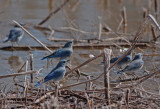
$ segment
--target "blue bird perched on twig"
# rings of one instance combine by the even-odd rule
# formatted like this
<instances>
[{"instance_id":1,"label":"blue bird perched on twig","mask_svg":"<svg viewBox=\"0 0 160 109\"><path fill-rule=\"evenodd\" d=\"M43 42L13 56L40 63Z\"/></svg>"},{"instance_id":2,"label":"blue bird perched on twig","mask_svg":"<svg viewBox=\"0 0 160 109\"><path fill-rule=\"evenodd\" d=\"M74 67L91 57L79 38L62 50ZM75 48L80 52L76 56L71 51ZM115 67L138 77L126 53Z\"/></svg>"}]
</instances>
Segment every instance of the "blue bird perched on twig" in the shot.
<instances>
[{"instance_id":1,"label":"blue bird perched on twig","mask_svg":"<svg viewBox=\"0 0 160 109\"><path fill-rule=\"evenodd\" d=\"M60 60L60 61L54 69L44 78L42 82L36 82L38 83L34 86L38 87L42 84L40 83L44 83L47 82L51 80L53 80L53 82L55 82L61 80L64 76L66 72L66 67L65 69L66 61L68 60L65 59L64 59Z\"/></svg>"},{"instance_id":2,"label":"blue bird perched on twig","mask_svg":"<svg viewBox=\"0 0 160 109\"><path fill-rule=\"evenodd\" d=\"M121 68L125 65L129 63L132 59L132 53L131 52L126 56L122 59L122 60L117 63L117 65L120 69ZM112 58L110 61L110 63L113 63L117 61L121 56L117 56L119 57Z\"/></svg>"},{"instance_id":3,"label":"blue bird perched on twig","mask_svg":"<svg viewBox=\"0 0 160 109\"><path fill-rule=\"evenodd\" d=\"M15 25L13 29L11 29L9 34L3 41L4 43L10 41L12 44L13 47L13 42L17 43L23 38L24 32L18 25ZM23 26L25 24L19 24Z\"/></svg>"},{"instance_id":4,"label":"blue bird perched on twig","mask_svg":"<svg viewBox=\"0 0 160 109\"><path fill-rule=\"evenodd\" d=\"M134 71L139 70L143 67L144 63L144 61L142 59L143 55L142 57L142 53L137 53L139 54L136 54L133 60L123 69L117 72L117 74L123 74L123 72L130 71Z\"/></svg>"},{"instance_id":5,"label":"blue bird perched on twig","mask_svg":"<svg viewBox=\"0 0 160 109\"><path fill-rule=\"evenodd\" d=\"M47 56L42 58L42 60L52 58L62 58L60 59L70 57L73 51L72 47L73 43L73 40L72 40L68 42L67 42L63 47L57 50L51 54Z\"/></svg>"},{"instance_id":6,"label":"blue bird perched on twig","mask_svg":"<svg viewBox=\"0 0 160 109\"><path fill-rule=\"evenodd\" d=\"M123 66L129 63L132 59L132 53L131 52L126 56L122 59L122 60L117 63L117 68L118 66L121 70ZM121 56L117 56L119 57L115 57L110 60L111 65L112 64L116 62ZM103 62L102 62L103 64L105 63Z\"/></svg>"}]
</instances>

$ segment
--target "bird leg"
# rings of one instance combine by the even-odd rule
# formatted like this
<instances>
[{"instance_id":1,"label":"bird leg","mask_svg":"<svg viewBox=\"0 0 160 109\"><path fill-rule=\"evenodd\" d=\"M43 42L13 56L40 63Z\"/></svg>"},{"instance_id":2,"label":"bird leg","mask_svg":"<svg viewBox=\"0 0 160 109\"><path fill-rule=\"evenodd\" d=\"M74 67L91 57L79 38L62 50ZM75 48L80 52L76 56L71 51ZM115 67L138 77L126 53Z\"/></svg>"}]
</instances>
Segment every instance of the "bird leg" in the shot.
<instances>
[{"instance_id":1,"label":"bird leg","mask_svg":"<svg viewBox=\"0 0 160 109\"><path fill-rule=\"evenodd\" d=\"M128 78L127 77L126 73L124 73L122 74L123 78L124 79Z\"/></svg>"},{"instance_id":2,"label":"bird leg","mask_svg":"<svg viewBox=\"0 0 160 109\"><path fill-rule=\"evenodd\" d=\"M12 48L14 44L13 43L12 41L11 44Z\"/></svg>"},{"instance_id":3,"label":"bird leg","mask_svg":"<svg viewBox=\"0 0 160 109\"><path fill-rule=\"evenodd\" d=\"M149 72L146 68L146 66L143 73L149 74L150 70Z\"/></svg>"},{"instance_id":4,"label":"bird leg","mask_svg":"<svg viewBox=\"0 0 160 109\"><path fill-rule=\"evenodd\" d=\"M129 75L134 78L137 78L139 76L137 75L133 72L129 73L126 74Z\"/></svg>"},{"instance_id":5,"label":"bird leg","mask_svg":"<svg viewBox=\"0 0 160 109\"><path fill-rule=\"evenodd\" d=\"M125 73L121 74L121 76L119 76L118 80L123 80L127 77L126 76Z\"/></svg>"},{"instance_id":6,"label":"bird leg","mask_svg":"<svg viewBox=\"0 0 160 109\"><path fill-rule=\"evenodd\" d=\"M122 70L123 69L122 66L118 66L118 68Z\"/></svg>"},{"instance_id":7,"label":"bird leg","mask_svg":"<svg viewBox=\"0 0 160 109\"><path fill-rule=\"evenodd\" d=\"M19 46L18 42L15 42L15 46Z\"/></svg>"}]
</instances>

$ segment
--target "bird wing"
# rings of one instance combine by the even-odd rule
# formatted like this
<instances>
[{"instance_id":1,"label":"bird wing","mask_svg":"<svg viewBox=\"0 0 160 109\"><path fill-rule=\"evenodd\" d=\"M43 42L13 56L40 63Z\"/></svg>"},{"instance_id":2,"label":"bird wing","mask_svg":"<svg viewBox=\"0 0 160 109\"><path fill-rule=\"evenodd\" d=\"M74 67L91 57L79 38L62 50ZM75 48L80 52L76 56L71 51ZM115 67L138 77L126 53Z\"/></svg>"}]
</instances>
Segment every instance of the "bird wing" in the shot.
<instances>
[{"instance_id":1,"label":"bird wing","mask_svg":"<svg viewBox=\"0 0 160 109\"><path fill-rule=\"evenodd\" d=\"M57 50L51 55L57 56L56 57L61 55L62 54L66 51L64 48L61 48Z\"/></svg>"},{"instance_id":2,"label":"bird wing","mask_svg":"<svg viewBox=\"0 0 160 109\"><path fill-rule=\"evenodd\" d=\"M14 37L12 36L17 36L18 37L22 35L23 33L22 29L18 28L13 28L15 29L10 30L9 38Z\"/></svg>"},{"instance_id":3,"label":"bird wing","mask_svg":"<svg viewBox=\"0 0 160 109\"><path fill-rule=\"evenodd\" d=\"M50 81L51 80L56 81L60 79L64 76L65 70L64 68L57 68L59 69L54 69L44 78L44 82Z\"/></svg>"},{"instance_id":4,"label":"bird wing","mask_svg":"<svg viewBox=\"0 0 160 109\"><path fill-rule=\"evenodd\" d=\"M124 68L124 71L128 71L135 70L142 67L143 65L143 61L139 60L135 61L132 62Z\"/></svg>"},{"instance_id":5,"label":"bird wing","mask_svg":"<svg viewBox=\"0 0 160 109\"><path fill-rule=\"evenodd\" d=\"M62 48L55 51L55 52L47 56L47 57L51 58L49 57L66 57L70 55L71 53L72 52L67 49Z\"/></svg>"},{"instance_id":6,"label":"bird wing","mask_svg":"<svg viewBox=\"0 0 160 109\"><path fill-rule=\"evenodd\" d=\"M132 56L128 55L122 59L123 62L127 62L131 61L131 57Z\"/></svg>"},{"instance_id":7,"label":"bird wing","mask_svg":"<svg viewBox=\"0 0 160 109\"><path fill-rule=\"evenodd\" d=\"M110 63L114 63L116 61L121 57L119 55L118 57L112 58L110 61Z\"/></svg>"},{"instance_id":8,"label":"bird wing","mask_svg":"<svg viewBox=\"0 0 160 109\"><path fill-rule=\"evenodd\" d=\"M18 28L13 28L12 30L11 28L9 35L2 41L5 42L6 42L10 40L17 40L17 38L21 36L23 33L22 29Z\"/></svg>"}]
</instances>

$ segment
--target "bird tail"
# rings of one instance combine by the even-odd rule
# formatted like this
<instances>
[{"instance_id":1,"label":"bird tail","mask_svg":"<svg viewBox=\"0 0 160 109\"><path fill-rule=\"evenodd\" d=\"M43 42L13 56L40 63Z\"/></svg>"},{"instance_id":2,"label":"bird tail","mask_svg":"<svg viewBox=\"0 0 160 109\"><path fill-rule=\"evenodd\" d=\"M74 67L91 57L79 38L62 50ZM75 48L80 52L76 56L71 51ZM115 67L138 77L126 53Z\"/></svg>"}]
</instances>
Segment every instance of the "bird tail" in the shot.
<instances>
[{"instance_id":1,"label":"bird tail","mask_svg":"<svg viewBox=\"0 0 160 109\"><path fill-rule=\"evenodd\" d=\"M35 87L39 87L41 84L42 83L38 82L37 83L35 86Z\"/></svg>"},{"instance_id":2,"label":"bird tail","mask_svg":"<svg viewBox=\"0 0 160 109\"><path fill-rule=\"evenodd\" d=\"M102 62L97 65L104 65L104 62Z\"/></svg>"},{"instance_id":3,"label":"bird tail","mask_svg":"<svg viewBox=\"0 0 160 109\"><path fill-rule=\"evenodd\" d=\"M40 60L48 59L54 57L53 54L51 54L49 55L44 57Z\"/></svg>"},{"instance_id":4,"label":"bird tail","mask_svg":"<svg viewBox=\"0 0 160 109\"><path fill-rule=\"evenodd\" d=\"M10 40L9 39L7 36L3 41L4 44L6 42Z\"/></svg>"},{"instance_id":5,"label":"bird tail","mask_svg":"<svg viewBox=\"0 0 160 109\"><path fill-rule=\"evenodd\" d=\"M44 57L40 60L48 59L48 56Z\"/></svg>"}]
</instances>

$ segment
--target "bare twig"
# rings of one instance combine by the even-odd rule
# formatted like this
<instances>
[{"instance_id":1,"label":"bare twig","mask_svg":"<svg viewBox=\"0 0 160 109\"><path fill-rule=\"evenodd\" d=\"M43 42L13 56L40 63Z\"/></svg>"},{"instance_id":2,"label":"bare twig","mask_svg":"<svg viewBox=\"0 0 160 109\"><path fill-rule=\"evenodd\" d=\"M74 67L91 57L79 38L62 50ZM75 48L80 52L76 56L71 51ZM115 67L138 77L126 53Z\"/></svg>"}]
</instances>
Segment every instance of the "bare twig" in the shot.
<instances>
[{"instance_id":1,"label":"bare twig","mask_svg":"<svg viewBox=\"0 0 160 109\"><path fill-rule=\"evenodd\" d=\"M28 78L27 80L27 75L24 75L24 88L25 86L24 91L25 105L27 102L27 84ZM25 70L27 73L28 69L28 61L26 61L26 65ZM32 73L31 72L31 74L32 74Z\"/></svg>"},{"instance_id":2,"label":"bare twig","mask_svg":"<svg viewBox=\"0 0 160 109\"><path fill-rule=\"evenodd\" d=\"M123 7L122 12L123 24L123 33L126 33L127 31L127 20L126 9L127 8Z\"/></svg>"},{"instance_id":3,"label":"bare twig","mask_svg":"<svg viewBox=\"0 0 160 109\"><path fill-rule=\"evenodd\" d=\"M152 5L152 1L150 0L148 0L148 6L147 10L148 12L146 13L150 14L151 13Z\"/></svg>"},{"instance_id":4,"label":"bare twig","mask_svg":"<svg viewBox=\"0 0 160 109\"><path fill-rule=\"evenodd\" d=\"M21 71L26 64L26 62L19 68L18 73L21 72Z\"/></svg>"},{"instance_id":5,"label":"bare twig","mask_svg":"<svg viewBox=\"0 0 160 109\"><path fill-rule=\"evenodd\" d=\"M48 48L40 41L34 36L29 32L22 26L16 21L14 20L12 21L15 23L20 27L30 36L42 46L51 53L53 52Z\"/></svg>"},{"instance_id":6,"label":"bare twig","mask_svg":"<svg viewBox=\"0 0 160 109\"><path fill-rule=\"evenodd\" d=\"M158 17L159 5L159 1L158 0L154 0L155 12L155 16L156 20Z\"/></svg>"},{"instance_id":7,"label":"bare twig","mask_svg":"<svg viewBox=\"0 0 160 109\"><path fill-rule=\"evenodd\" d=\"M33 71L34 70L33 61L33 54L30 54L30 70ZM32 84L34 80L32 79L34 79L33 74L30 74L31 78L31 82Z\"/></svg>"},{"instance_id":8,"label":"bare twig","mask_svg":"<svg viewBox=\"0 0 160 109\"><path fill-rule=\"evenodd\" d=\"M121 20L118 26L117 27L117 31L116 29L117 33L121 27L123 23L123 17L121 16L120 15L121 19Z\"/></svg>"},{"instance_id":9,"label":"bare twig","mask_svg":"<svg viewBox=\"0 0 160 109\"><path fill-rule=\"evenodd\" d=\"M27 77L28 76L24 75L24 87L25 87L27 83L26 84L27 78ZM28 67L28 61L26 61L25 73L26 71L27 73ZM32 74L32 73L31 72L31 74ZM25 93L25 92L24 91L24 93Z\"/></svg>"},{"instance_id":10,"label":"bare twig","mask_svg":"<svg viewBox=\"0 0 160 109\"><path fill-rule=\"evenodd\" d=\"M101 38L102 30L101 17L99 17L99 29L98 36L98 40L102 39Z\"/></svg>"},{"instance_id":11,"label":"bare twig","mask_svg":"<svg viewBox=\"0 0 160 109\"><path fill-rule=\"evenodd\" d=\"M48 92L50 93L47 93L38 99L33 103L37 104L41 102L41 101L48 97L52 94L52 92Z\"/></svg>"},{"instance_id":12,"label":"bare twig","mask_svg":"<svg viewBox=\"0 0 160 109\"><path fill-rule=\"evenodd\" d=\"M104 25L103 28L104 31L108 32L112 32L112 30L108 25Z\"/></svg>"},{"instance_id":13,"label":"bare twig","mask_svg":"<svg viewBox=\"0 0 160 109\"><path fill-rule=\"evenodd\" d=\"M0 76L0 79L5 78L12 77L25 75L33 73L36 73L38 71L26 71L28 72L15 73L7 75L4 75Z\"/></svg>"},{"instance_id":14,"label":"bare twig","mask_svg":"<svg viewBox=\"0 0 160 109\"><path fill-rule=\"evenodd\" d=\"M49 38L49 39L52 38L54 39L53 34L54 36L55 31L53 30L51 26L49 26L49 28L51 32Z\"/></svg>"},{"instance_id":15,"label":"bare twig","mask_svg":"<svg viewBox=\"0 0 160 109\"><path fill-rule=\"evenodd\" d=\"M70 0L65 0L65 2L61 4L58 8L50 13L46 18L41 21L38 25L41 25L45 23L51 16L55 14L63 8L69 1Z\"/></svg>"},{"instance_id":16,"label":"bare twig","mask_svg":"<svg viewBox=\"0 0 160 109\"><path fill-rule=\"evenodd\" d=\"M130 94L130 90L128 88L126 92L126 98L125 96L127 108L125 109L128 109L129 102Z\"/></svg>"},{"instance_id":17,"label":"bare twig","mask_svg":"<svg viewBox=\"0 0 160 109\"><path fill-rule=\"evenodd\" d=\"M61 29L66 30L70 30L82 33L83 34L97 34L97 32L87 32L80 29L79 29L72 27L61 27Z\"/></svg>"},{"instance_id":18,"label":"bare twig","mask_svg":"<svg viewBox=\"0 0 160 109\"><path fill-rule=\"evenodd\" d=\"M154 42L155 41L157 41L157 36L155 28L152 24L151 26L151 29Z\"/></svg>"},{"instance_id":19,"label":"bare twig","mask_svg":"<svg viewBox=\"0 0 160 109\"><path fill-rule=\"evenodd\" d=\"M50 28L47 26L48 27L40 25L35 25L34 28L37 29L46 31L50 31ZM63 31L59 29L51 28L56 32L57 32L70 33L66 31Z\"/></svg>"},{"instance_id":20,"label":"bare twig","mask_svg":"<svg viewBox=\"0 0 160 109\"><path fill-rule=\"evenodd\" d=\"M92 102L89 97L87 93L85 93L85 94L88 104L89 109L93 109L92 104Z\"/></svg>"},{"instance_id":21,"label":"bare twig","mask_svg":"<svg viewBox=\"0 0 160 109\"><path fill-rule=\"evenodd\" d=\"M120 89L127 88L132 88L140 84L150 78L159 73L160 73L160 70L157 70L157 71L153 73L146 76L137 82L136 83L132 83L128 85L124 86L120 86L113 89L117 89L122 88Z\"/></svg>"},{"instance_id":22,"label":"bare twig","mask_svg":"<svg viewBox=\"0 0 160 109\"><path fill-rule=\"evenodd\" d=\"M17 72L20 73L23 68L26 64L26 62L24 62L24 64L19 68ZM18 86L16 84L16 75L15 77L14 75L13 80L17 88L18 91Z\"/></svg>"},{"instance_id":23,"label":"bare twig","mask_svg":"<svg viewBox=\"0 0 160 109\"><path fill-rule=\"evenodd\" d=\"M159 31L160 31L160 27L156 20L155 19L151 14L148 14L147 18L148 16L153 22L156 26Z\"/></svg>"},{"instance_id":24,"label":"bare twig","mask_svg":"<svg viewBox=\"0 0 160 109\"><path fill-rule=\"evenodd\" d=\"M110 87L109 74L109 69L108 69L110 66L110 61L111 51L113 50L108 49L104 49L104 80L105 94L105 98L107 101L107 105L110 105Z\"/></svg>"},{"instance_id":25,"label":"bare twig","mask_svg":"<svg viewBox=\"0 0 160 109\"><path fill-rule=\"evenodd\" d=\"M137 85L143 82L157 74L160 73L160 70L157 71L147 76L141 80L135 85Z\"/></svg>"},{"instance_id":26,"label":"bare twig","mask_svg":"<svg viewBox=\"0 0 160 109\"><path fill-rule=\"evenodd\" d=\"M58 97L58 91L59 93L58 84L55 84L55 91L54 96L57 97Z\"/></svg>"},{"instance_id":27,"label":"bare twig","mask_svg":"<svg viewBox=\"0 0 160 109\"><path fill-rule=\"evenodd\" d=\"M77 8L80 3L80 0L76 0L75 3L72 4L70 8L71 8L72 12L74 12Z\"/></svg>"},{"instance_id":28,"label":"bare twig","mask_svg":"<svg viewBox=\"0 0 160 109\"><path fill-rule=\"evenodd\" d=\"M147 16L147 9L146 8L142 8L143 10L143 18L145 19Z\"/></svg>"},{"instance_id":29,"label":"bare twig","mask_svg":"<svg viewBox=\"0 0 160 109\"><path fill-rule=\"evenodd\" d=\"M85 44L81 45L83 44L73 45L74 50L75 49L84 49L82 50L87 49L94 49L92 48L97 49L102 49L112 47L118 47L116 46L123 47L130 47L130 43L114 43L110 44ZM39 46L8 46L4 47L1 47L0 50L13 51L13 50L22 51L37 50L47 50L43 47ZM135 46L138 47L151 47L153 46L148 43L136 43ZM59 48L63 46L61 45L56 45L58 46L54 45L56 46L48 46L47 48L54 50Z\"/></svg>"},{"instance_id":30,"label":"bare twig","mask_svg":"<svg viewBox=\"0 0 160 109\"><path fill-rule=\"evenodd\" d=\"M160 56L160 53L152 53L150 54L144 54L144 56Z\"/></svg>"}]
</instances>

